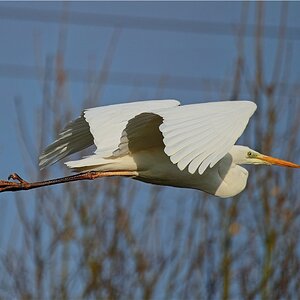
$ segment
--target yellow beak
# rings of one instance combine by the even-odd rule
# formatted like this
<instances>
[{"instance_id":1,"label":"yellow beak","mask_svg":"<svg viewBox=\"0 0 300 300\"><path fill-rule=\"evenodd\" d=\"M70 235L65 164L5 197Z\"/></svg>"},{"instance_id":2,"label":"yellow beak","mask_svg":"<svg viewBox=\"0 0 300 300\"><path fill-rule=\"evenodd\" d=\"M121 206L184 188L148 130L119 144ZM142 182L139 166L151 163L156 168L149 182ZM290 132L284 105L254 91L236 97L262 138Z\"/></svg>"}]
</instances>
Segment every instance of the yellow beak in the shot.
<instances>
[{"instance_id":1,"label":"yellow beak","mask_svg":"<svg viewBox=\"0 0 300 300\"><path fill-rule=\"evenodd\" d=\"M277 165L287 167L296 168L300 168L300 165L287 161L280 159L269 156L264 155L260 155L256 158L259 158L261 160L265 161L265 162L273 165Z\"/></svg>"}]
</instances>

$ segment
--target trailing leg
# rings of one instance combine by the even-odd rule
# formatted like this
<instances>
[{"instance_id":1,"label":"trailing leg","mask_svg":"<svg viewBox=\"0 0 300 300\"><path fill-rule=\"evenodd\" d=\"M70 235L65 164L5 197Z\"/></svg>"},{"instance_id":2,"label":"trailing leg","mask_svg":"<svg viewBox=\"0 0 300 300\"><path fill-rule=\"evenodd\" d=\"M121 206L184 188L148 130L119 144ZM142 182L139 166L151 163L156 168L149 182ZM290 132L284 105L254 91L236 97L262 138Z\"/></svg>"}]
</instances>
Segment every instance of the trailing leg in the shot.
<instances>
[{"instance_id":1,"label":"trailing leg","mask_svg":"<svg viewBox=\"0 0 300 300\"><path fill-rule=\"evenodd\" d=\"M53 185L70 182L74 181L85 180L93 180L98 178L116 176L120 176L133 177L138 175L136 171L114 171L102 172L94 171L91 171L64 177L43 181L33 182L28 182L15 173L9 175L8 180L12 179L16 181L10 181L0 180L0 192L26 190L38 188L40 187Z\"/></svg>"}]
</instances>

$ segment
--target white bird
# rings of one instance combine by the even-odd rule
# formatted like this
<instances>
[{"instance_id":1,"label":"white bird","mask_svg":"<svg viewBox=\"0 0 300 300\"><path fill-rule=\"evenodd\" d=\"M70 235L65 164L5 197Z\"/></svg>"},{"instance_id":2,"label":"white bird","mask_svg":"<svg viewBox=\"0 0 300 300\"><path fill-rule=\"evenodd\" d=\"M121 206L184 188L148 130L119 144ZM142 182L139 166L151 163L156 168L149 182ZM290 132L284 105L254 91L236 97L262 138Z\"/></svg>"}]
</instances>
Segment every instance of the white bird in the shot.
<instances>
[{"instance_id":1,"label":"white bird","mask_svg":"<svg viewBox=\"0 0 300 300\"><path fill-rule=\"evenodd\" d=\"M69 123L59 135L58 139L45 149L40 158L39 164L41 168L48 166L69 155L84 149L94 144L96 148L95 153L79 160L65 162L67 166L80 174L46 181L31 183L26 182L15 173L8 177L18 180L19 182L4 181L0 182L0 191L25 189L78 180L91 179L107 176L128 176L141 181L155 184L196 189L224 198L235 196L245 189L248 177L248 171L239 165L248 164L273 164L289 167L300 168L300 165L261 154L245 146L234 145L245 129L250 118L256 109L256 104L248 101L226 101L195 104L181 106L177 100L152 100L98 107L84 110L80 117Z\"/></svg>"}]
</instances>

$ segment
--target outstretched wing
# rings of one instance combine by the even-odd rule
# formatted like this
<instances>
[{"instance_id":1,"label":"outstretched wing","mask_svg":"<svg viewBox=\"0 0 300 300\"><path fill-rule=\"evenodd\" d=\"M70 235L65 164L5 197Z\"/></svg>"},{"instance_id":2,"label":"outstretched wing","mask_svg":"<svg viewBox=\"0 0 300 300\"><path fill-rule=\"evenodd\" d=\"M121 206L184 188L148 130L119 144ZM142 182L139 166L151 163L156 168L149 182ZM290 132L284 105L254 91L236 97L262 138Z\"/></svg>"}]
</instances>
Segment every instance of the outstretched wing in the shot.
<instances>
[{"instance_id":1,"label":"outstretched wing","mask_svg":"<svg viewBox=\"0 0 300 300\"><path fill-rule=\"evenodd\" d=\"M181 104L175 100L151 100L149 101L142 101L98 107L85 110L79 118L69 123L59 135L58 139L55 141L44 150L39 159L39 164L41 168L48 166L69 155L75 153L88 147L94 143L97 148L95 153L100 157L106 157L113 156L114 151L119 147L121 135L129 120L142 113L149 112L156 110L175 107ZM92 164L92 160L87 163Z\"/></svg>"},{"instance_id":2,"label":"outstretched wing","mask_svg":"<svg viewBox=\"0 0 300 300\"><path fill-rule=\"evenodd\" d=\"M256 109L256 104L248 101L226 101L222 102L214 102L181 106L166 110L162 110L159 114L163 117L163 122L159 128L163 135L163 141L165 145L165 152L173 163L177 165L180 171L188 167L188 171L193 174L198 170L199 174L203 174L207 167L213 167L219 160L225 156L232 147L243 132L248 123L249 119Z\"/></svg>"},{"instance_id":3,"label":"outstretched wing","mask_svg":"<svg viewBox=\"0 0 300 300\"><path fill-rule=\"evenodd\" d=\"M182 170L188 167L188 171L193 174L197 171L201 174L209 167L212 167L231 150L232 147L243 132L248 123L249 119L256 109L256 105L252 102L246 101L226 101L222 102L214 102L164 108L154 110L150 113L143 113L134 117L129 121L124 129L117 149L113 152L114 156L121 156L141 150L147 150L153 147L160 146L170 158L170 160Z\"/></svg>"},{"instance_id":4,"label":"outstretched wing","mask_svg":"<svg viewBox=\"0 0 300 300\"><path fill-rule=\"evenodd\" d=\"M217 162L227 154L243 132L250 118L256 109L256 105L252 102L246 101L234 101L214 102L179 106L179 102L175 100L156 100L106 106L89 109L84 111L81 117L72 122L63 130L58 139L46 149L40 158L40 166L44 167L70 154L86 148L94 142L97 148L95 153L98 158L111 158L124 155L160 145L173 162L181 171L187 167L189 172L193 174L197 171L201 174L209 167L213 167ZM97 164L95 157L92 156L79 161L70 162L68 166L72 167Z\"/></svg>"}]
</instances>

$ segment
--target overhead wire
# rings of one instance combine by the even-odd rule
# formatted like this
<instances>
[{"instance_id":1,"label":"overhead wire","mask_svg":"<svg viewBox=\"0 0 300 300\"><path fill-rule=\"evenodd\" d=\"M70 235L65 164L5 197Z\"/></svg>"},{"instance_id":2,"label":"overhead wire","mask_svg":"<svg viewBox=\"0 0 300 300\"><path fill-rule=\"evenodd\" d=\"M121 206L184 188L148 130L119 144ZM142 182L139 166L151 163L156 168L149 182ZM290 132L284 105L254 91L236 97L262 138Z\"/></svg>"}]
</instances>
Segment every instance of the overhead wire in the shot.
<instances>
[{"instance_id":1,"label":"overhead wire","mask_svg":"<svg viewBox=\"0 0 300 300\"><path fill-rule=\"evenodd\" d=\"M131 16L106 14L86 12L81 12L70 10L67 11L67 17L62 18L64 10L60 11L56 10L24 7L12 7L0 5L0 19L11 19L19 21L32 21L49 23L67 22L68 24L90 26L113 27L142 30L153 30L181 32L186 32L198 34L236 35L240 25L236 23L214 22L209 22L194 20L187 20L167 18ZM211 90L212 88L224 86L224 79L208 78L200 78L189 76L172 76L161 74L147 74L123 72L111 72L109 76L109 80L108 84L119 85L131 85L134 83L139 83L149 87L157 87L163 77L165 88L179 89L204 90ZM14 77L28 79L36 79L38 76L37 67L34 66L3 63L0 66L0 77ZM68 78L72 81L77 81L88 82L93 80L89 75L92 70L67 69ZM278 33L280 29L278 26L265 25L263 35L269 38L278 38ZM296 40L300 39L300 29L295 27L287 27L285 37L292 40ZM244 34L250 36L255 34L254 25L246 24ZM297 92L300 88L295 84L293 85L289 84L288 86ZM283 83L277 83L282 86L288 85ZM233 81L227 80L229 85ZM54 75L54 70L50 71Z\"/></svg>"},{"instance_id":2,"label":"overhead wire","mask_svg":"<svg viewBox=\"0 0 300 300\"><path fill-rule=\"evenodd\" d=\"M232 35L236 35L241 24L230 22L189 20L170 18L166 18L139 16L133 16L117 14L110 14L87 12L80 12L72 10L67 11L68 16L65 21L72 25L110 27L119 27L138 30L157 30L162 31L187 32L197 34ZM22 7L11 7L0 5L0 18L5 19L12 19L18 21L32 21L48 23L52 23L63 22L62 15L62 11L50 9L46 9ZM280 31L278 26L264 24L264 29L263 36L267 38L277 39ZM300 40L300 28L290 26L286 28L286 34L284 38L290 40ZM255 24L247 24L244 34L247 36L255 36Z\"/></svg>"},{"instance_id":3,"label":"overhead wire","mask_svg":"<svg viewBox=\"0 0 300 300\"><path fill-rule=\"evenodd\" d=\"M201 78L193 76L184 76L161 74L138 73L128 72L120 72L112 71L108 74L109 79L106 84L112 85L131 86L134 84L138 84L147 87L157 87L163 79L164 87L168 89L189 90L202 90L211 91L214 89L223 87L224 85L228 86L232 86L233 80L228 79L208 78ZM0 77L7 77L27 79L36 79L47 71L49 80L55 80L55 68L42 68L34 66L15 64L0 64ZM92 82L97 80L97 70L86 70L71 68L66 68L65 71L68 80L76 82ZM283 82L277 82L276 86L283 88L289 87L290 90L295 92L295 94L299 93L300 88L298 84L287 84ZM252 84L250 82L246 84Z\"/></svg>"}]
</instances>

